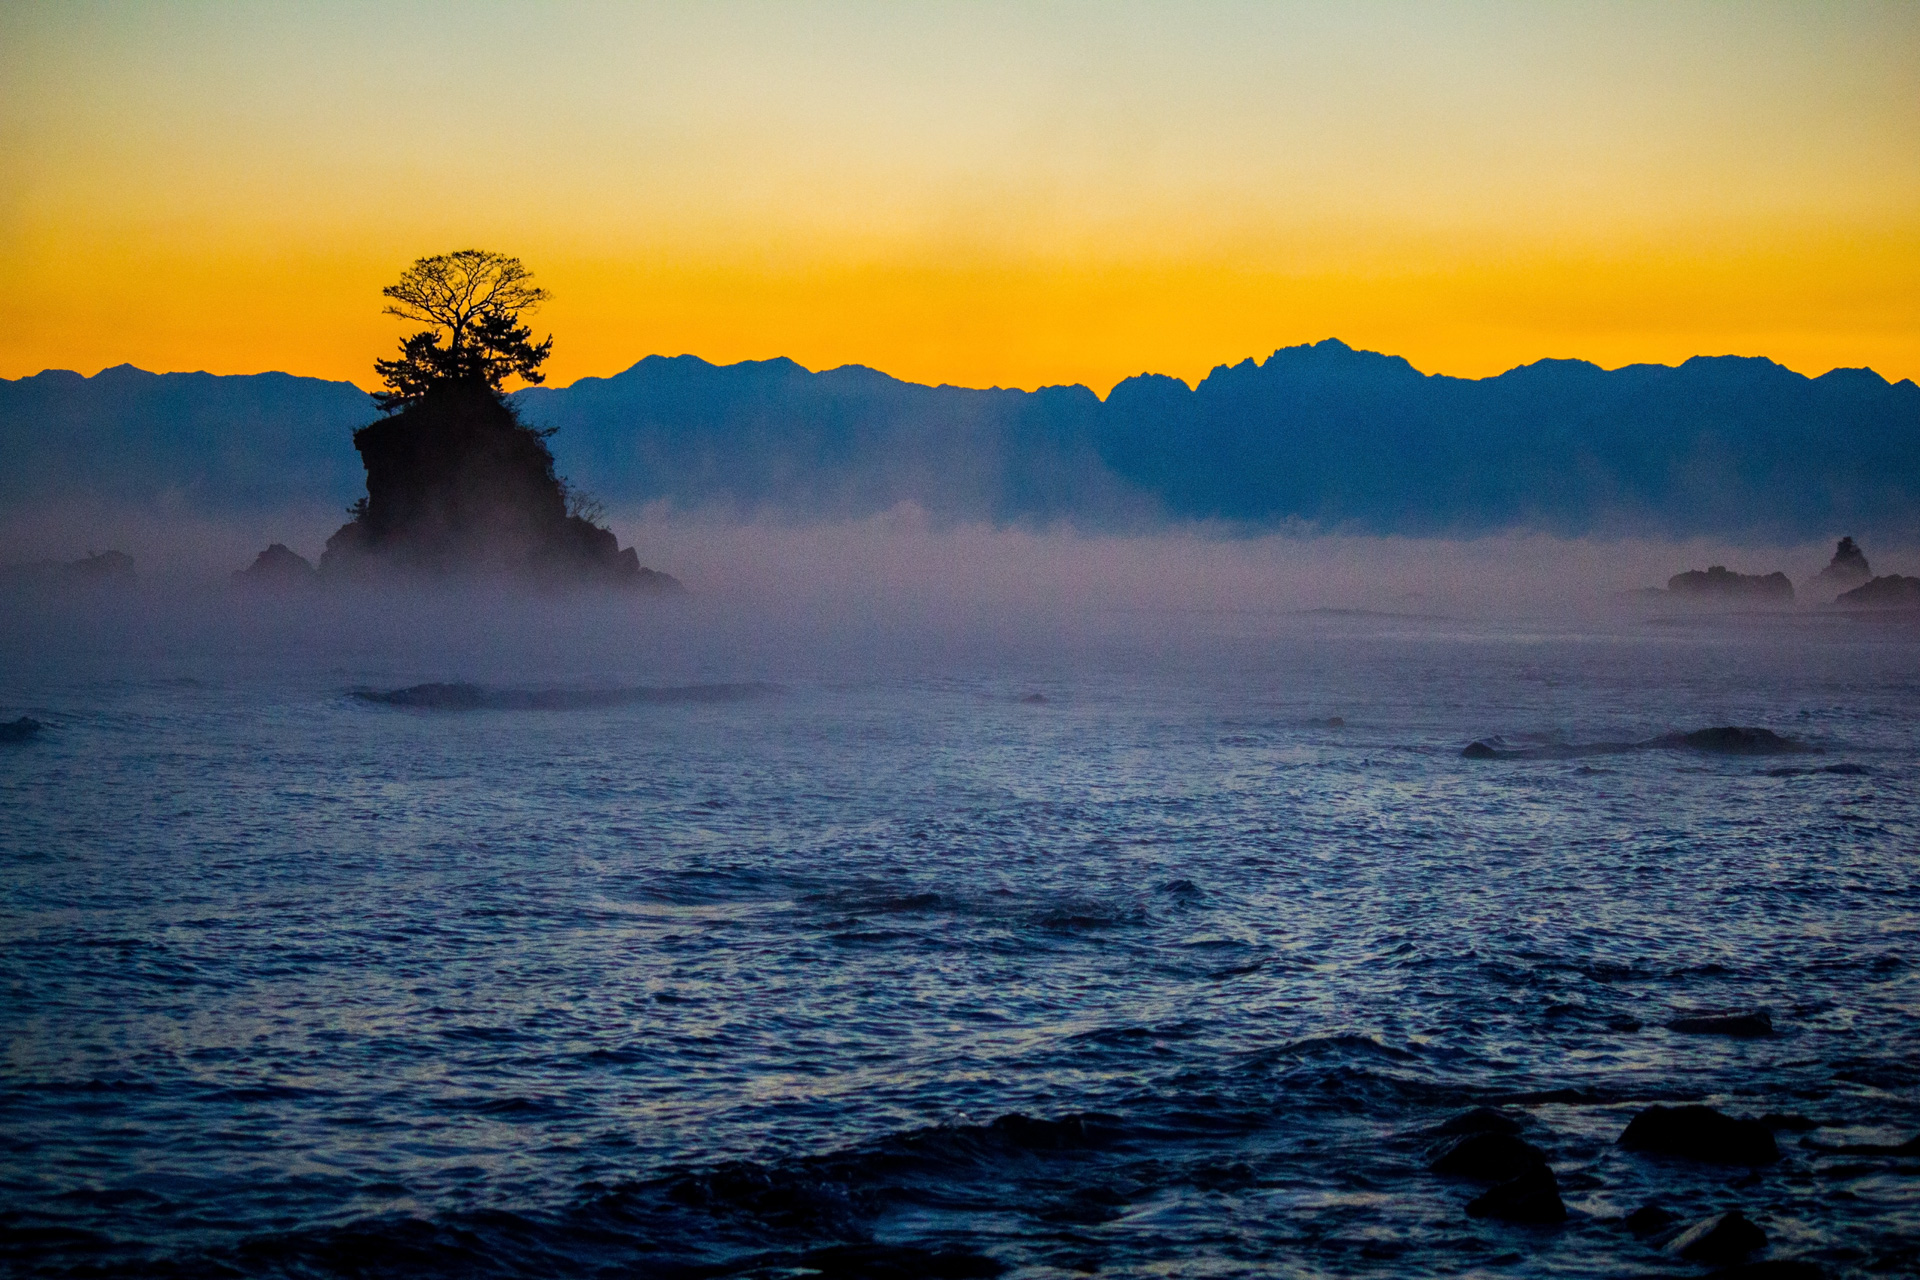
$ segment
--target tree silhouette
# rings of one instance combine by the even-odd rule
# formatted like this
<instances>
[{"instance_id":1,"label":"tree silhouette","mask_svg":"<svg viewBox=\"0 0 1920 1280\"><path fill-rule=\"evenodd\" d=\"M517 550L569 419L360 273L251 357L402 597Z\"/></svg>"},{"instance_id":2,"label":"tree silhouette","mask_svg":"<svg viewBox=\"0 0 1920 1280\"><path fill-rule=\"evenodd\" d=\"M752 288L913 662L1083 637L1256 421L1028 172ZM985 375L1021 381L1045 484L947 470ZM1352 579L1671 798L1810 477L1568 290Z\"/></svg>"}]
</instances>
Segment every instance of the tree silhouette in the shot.
<instances>
[{"instance_id":1,"label":"tree silhouette","mask_svg":"<svg viewBox=\"0 0 1920 1280\"><path fill-rule=\"evenodd\" d=\"M383 313L433 326L403 340L398 359L376 361L376 369L386 389L375 394L380 408L390 413L418 403L436 391L464 386L500 395L506 378L516 376L534 385L545 379L538 369L551 352L552 336L536 344L521 318L551 296L532 282L532 274L517 258L482 250L465 250L417 259L382 295L390 300Z\"/></svg>"}]
</instances>

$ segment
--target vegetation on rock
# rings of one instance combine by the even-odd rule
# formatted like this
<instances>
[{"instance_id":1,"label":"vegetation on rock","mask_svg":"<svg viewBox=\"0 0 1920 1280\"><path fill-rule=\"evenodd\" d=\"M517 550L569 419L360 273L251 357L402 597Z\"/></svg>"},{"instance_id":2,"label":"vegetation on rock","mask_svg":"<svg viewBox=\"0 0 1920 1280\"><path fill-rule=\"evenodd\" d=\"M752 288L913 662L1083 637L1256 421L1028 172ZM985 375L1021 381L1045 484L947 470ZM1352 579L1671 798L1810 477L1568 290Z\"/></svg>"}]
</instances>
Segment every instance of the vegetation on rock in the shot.
<instances>
[{"instance_id":1,"label":"vegetation on rock","mask_svg":"<svg viewBox=\"0 0 1920 1280\"><path fill-rule=\"evenodd\" d=\"M510 377L536 384L552 345L551 336L535 344L523 318L549 297L517 259L479 249L418 259L385 293L388 313L432 326L403 340L397 358L375 362L385 389L375 397L387 416L353 433L367 472L367 495L350 508L353 519L330 538L320 568L328 574L394 567L424 572L510 572L550 581L601 580L659 590L678 590L672 577L642 568L633 549L621 550L613 533L596 522L598 505L556 475L545 432L524 425L503 388Z\"/></svg>"}]
</instances>

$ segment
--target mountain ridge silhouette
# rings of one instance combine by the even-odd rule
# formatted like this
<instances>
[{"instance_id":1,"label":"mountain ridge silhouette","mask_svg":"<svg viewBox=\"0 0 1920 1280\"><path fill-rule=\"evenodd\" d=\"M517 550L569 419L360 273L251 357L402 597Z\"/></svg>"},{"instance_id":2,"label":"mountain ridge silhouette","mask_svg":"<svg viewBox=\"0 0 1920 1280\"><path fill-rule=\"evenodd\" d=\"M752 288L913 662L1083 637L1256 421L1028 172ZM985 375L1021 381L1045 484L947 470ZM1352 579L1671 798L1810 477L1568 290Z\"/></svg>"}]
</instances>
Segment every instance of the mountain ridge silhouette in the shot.
<instances>
[{"instance_id":1,"label":"mountain ridge silhouette","mask_svg":"<svg viewBox=\"0 0 1920 1280\"><path fill-rule=\"evenodd\" d=\"M917 384L859 364L814 372L785 357L718 366L691 355L645 357L616 374L514 393L529 423L560 428L551 442L563 474L614 507L652 502L804 517L861 516L912 501L939 518L1116 528L1176 520L1250 531L1303 527L1417 535L1523 528L1567 534L1619 531L1812 538L1850 530L1913 540L1920 531L1920 387L1857 368L1804 376L1763 357L1697 356L1674 366L1640 363L1610 370L1580 359L1545 359L1480 379L1422 373L1406 360L1327 339L1216 367L1196 384L1150 372L1122 380L1103 398L1080 384L1026 390ZM294 500L351 501L362 481L350 431L377 418L368 395L350 384L288 375L150 374L121 365L91 377L56 370L0 383L0 502L79 492L137 502L161 493L205 509L257 508Z\"/></svg>"}]
</instances>

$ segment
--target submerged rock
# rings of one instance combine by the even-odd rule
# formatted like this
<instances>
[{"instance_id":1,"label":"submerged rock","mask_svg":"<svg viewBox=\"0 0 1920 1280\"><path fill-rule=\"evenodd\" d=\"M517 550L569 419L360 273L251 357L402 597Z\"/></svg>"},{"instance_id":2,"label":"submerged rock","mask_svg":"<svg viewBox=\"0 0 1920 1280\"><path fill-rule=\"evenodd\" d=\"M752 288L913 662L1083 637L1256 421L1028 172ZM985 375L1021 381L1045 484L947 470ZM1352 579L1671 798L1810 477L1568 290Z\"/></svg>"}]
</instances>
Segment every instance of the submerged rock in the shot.
<instances>
[{"instance_id":1,"label":"submerged rock","mask_svg":"<svg viewBox=\"0 0 1920 1280\"><path fill-rule=\"evenodd\" d=\"M1772 1132L1759 1120L1733 1118L1705 1105L1664 1106L1655 1104L1635 1116L1617 1141L1625 1149L1713 1164L1756 1166L1776 1162L1781 1156Z\"/></svg>"},{"instance_id":2,"label":"submerged rock","mask_svg":"<svg viewBox=\"0 0 1920 1280\"><path fill-rule=\"evenodd\" d=\"M1492 1218L1516 1223L1547 1224L1563 1222L1568 1214L1560 1195L1557 1182L1550 1168L1542 1164L1494 1186L1467 1205L1467 1213L1474 1218Z\"/></svg>"},{"instance_id":3,"label":"submerged rock","mask_svg":"<svg viewBox=\"0 0 1920 1280\"><path fill-rule=\"evenodd\" d=\"M1840 594L1834 602L1838 605L1852 607L1897 607L1920 606L1920 577L1911 577L1896 574L1873 578L1865 584Z\"/></svg>"},{"instance_id":4,"label":"submerged rock","mask_svg":"<svg viewBox=\"0 0 1920 1280\"><path fill-rule=\"evenodd\" d=\"M1739 1209L1732 1209L1690 1224L1665 1244L1665 1251L1675 1256L1699 1263L1724 1265L1738 1262L1765 1246L1767 1241L1764 1231L1745 1217Z\"/></svg>"},{"instance_id":5,"label":"submerged rock","mask_svg":"<svg viewBox=\"0 0 1920 1280\"><path fill-rule=\"evenodd\" d=\"M1726 1036L1734 1038L1763 1038L1775 1035L1770 1016L1766 1011L1755 1011L1750 1013L1737 1015L1695 1016L1677 1018L1667 1024L1669 1029L1677 1032Z\"/></svg>"},{"instance_id":6,"label":"submerged rock","mask_svg":"<svg viewBox=\"0 0 1920 1280\"><path fill-rule=\"evenodd\" d=\"M1643 1238L1656 1235L1665 1230L1678 1220L1677 1215L1659 1205L1650 1203L1626 1216L1624 1221L1629 1231L1637 1237Z\"/></svg>"},{"instance_id":7,"label":"submerged rock","mask_svg":"<svg viewBox=\"0 0 1920 1280\"><path fill-rule=\"evenodd\" d=\"M1817 753L1818 749L1759 727L1721 726L1682 733L1667 734L1652 740L1645 745L1663 748L1681 748L1725 754L1752 755Z\"/></svg>"},{"instance_id":8,"label":"submerged rock","mask_svg":"<svg viewBox=\"0 0 1920 1280\"><path fill-rule=\"evenodd\" d=\"M235 572L233 576L236 582L252 586L281 587L295 587L312 585L318 581L318 572L310 562L281 543L274 543L260 553L249 567Z\"/></svg>"},{"instance_id":9,"label":"submerged rock","mask_svg":"<svg viewBox=\"0 0 1920 1280\"><path fill-rule=\"evenodd\" d=\"M9 722L0 722L0 743L9 743L24 742L36 736L46 726L30 716L23 716Z\"/></svg>"},{"instance_id":10,"label":"submerged rock","mask_svg":"<svg viewBox=\"0 0 1920 1280\"><path fill-rule=\"evenodd\" d=\"M1434 1127L1430 1132L1441 1135L1458 1135L1480 1133L1518 1134L1522 1127L1519 1120L1494 1108L1480 1106L1453 1117Z\"/></svg>"},{"instance_id":11,"label":"submerged rock","mask_svg":"<svg viewBox=\"0 0 1920 1280\"><path fill-rule=\"evenodd\" d=\"M1778 571L1764 575L1742 574L1728 570L1725 566L1715 565L1704 571L1692 570L1675 575L1668 580L1668 595L1703 600L1770 602L1791 602L1795 595L1791 582L1784 573Z\"/></svg>"},{"instance_id":12,"label":"submerged rock","mask_svg":"<svg viewBox=\"0 0 1920 1280\"><path fill-rule=\"evenodd\" d=\"M1759 727L1721 726L1685 732L1677 732L1638 742L1602 742L1582 744L1550 744L1531 746L1511 746L1499 737L1474 740L1460 754L1466 759L1551 760L1575 759L1601 755L1617 755L1647 749L1685 749L1739 755L1818 754L1821 750Z\"/></svg>"}]
</instances>

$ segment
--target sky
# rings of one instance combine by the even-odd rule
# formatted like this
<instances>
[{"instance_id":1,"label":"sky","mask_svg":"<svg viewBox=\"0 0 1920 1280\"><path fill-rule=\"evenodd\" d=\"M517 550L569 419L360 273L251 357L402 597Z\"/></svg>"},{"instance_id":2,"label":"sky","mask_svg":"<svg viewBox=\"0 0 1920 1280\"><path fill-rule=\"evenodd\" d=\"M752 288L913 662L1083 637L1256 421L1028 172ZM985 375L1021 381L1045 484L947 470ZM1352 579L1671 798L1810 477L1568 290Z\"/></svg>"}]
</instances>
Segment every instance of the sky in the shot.
<instances>
[{"instance_id":1,"label":"sky","mask_svg":"<svg viewBox=\"0 0 1920 1280\"><path fill-rule=\"evenodd\" d=\"M519 255L553 293L536 326L556 336L550 383L614 374L649 354L694 354L716 362L788 356L813 369L858 362L916 381L1029 387L1082 381L1100 392L1142 370L1198 379L1216 365L1331 336L1448 374L1480 377L1544 357L1674 363L1696 354L1766 355L1805 373L1864 364L1891 378L1920 377L1920 4L1770 3L909 4L57 3L0 5L0 378L57 368L292 372L373 384L372 364L403 334L378 294L416 256L471 246Z\"/></svg>"}]
</instances>

